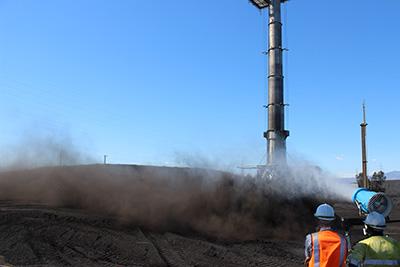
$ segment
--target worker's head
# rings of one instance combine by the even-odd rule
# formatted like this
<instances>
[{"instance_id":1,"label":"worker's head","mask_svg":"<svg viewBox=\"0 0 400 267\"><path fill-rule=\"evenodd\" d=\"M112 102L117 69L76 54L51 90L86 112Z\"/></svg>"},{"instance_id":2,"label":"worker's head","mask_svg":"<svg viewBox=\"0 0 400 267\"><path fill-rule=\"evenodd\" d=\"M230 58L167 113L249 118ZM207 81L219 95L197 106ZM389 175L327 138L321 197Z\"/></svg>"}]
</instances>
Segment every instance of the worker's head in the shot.
<instances>
[{"instance_id":1,"label":"worker's head","mask_svg":"<svg viewBox=\"0 0 400 267\"><path fill-rule=\"evenodd\" d=\"M318 206L314 215L319 221L320 224L325 225L331 225L332 223L335 219L335 213L334 208L330 205L325 203Z\"/></svg>"},{"instance_id":2,"label":"worker's head","mask_svg":"<svg viewBox=\"0 0 400 267\"><path fill-rule=\"evenodd\" d=\"M386 222L385 217L381 214L377 212L372 212L370 213L369 213L364 221L365 225L363 231L364 235L370 236L379 235L383 235L383 232L386 226Z\"/></svg>"}]
</instances>

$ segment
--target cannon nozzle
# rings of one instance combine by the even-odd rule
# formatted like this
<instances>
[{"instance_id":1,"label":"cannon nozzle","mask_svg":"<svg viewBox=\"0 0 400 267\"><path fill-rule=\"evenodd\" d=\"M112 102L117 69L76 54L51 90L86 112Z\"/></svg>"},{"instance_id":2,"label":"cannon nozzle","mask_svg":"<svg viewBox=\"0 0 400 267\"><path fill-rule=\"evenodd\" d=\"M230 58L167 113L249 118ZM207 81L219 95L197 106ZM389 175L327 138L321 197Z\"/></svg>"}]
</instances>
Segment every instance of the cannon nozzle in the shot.
<instances>
[{"instance_id":1,"label":"cannon nozzle","mask_svg":"<svg viewBox=\"0 0 400 267\"><path fill-rule=\"evenodd\" d=\"M380 213L386 217L389 217L393 205L391 200L385 193L371 191L365 188L359 188L354 192L352 200L357 206L361 214L367 214L374 211Z\"/></svg>"}]
</instances>

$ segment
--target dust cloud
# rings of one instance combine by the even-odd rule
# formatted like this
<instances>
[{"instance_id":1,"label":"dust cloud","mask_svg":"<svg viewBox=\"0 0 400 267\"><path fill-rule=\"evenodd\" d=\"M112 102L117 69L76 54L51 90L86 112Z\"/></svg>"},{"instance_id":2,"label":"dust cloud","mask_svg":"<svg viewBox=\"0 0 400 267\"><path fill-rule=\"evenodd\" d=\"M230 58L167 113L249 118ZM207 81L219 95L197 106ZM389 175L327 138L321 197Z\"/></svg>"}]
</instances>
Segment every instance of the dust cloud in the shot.
<instances>
[{"instance_id":1,"label":"dust cloud","mask_svg":"<svg viewBox=\"0 0 400 267\"><path fill-rule=\"evenodd\" d=\"M297 160L289 162L289 167L285 169L283 173L290 185L288 189L294 191L293 194L299 194L307 196L322 196L322 198L327 198L351 202L353 193L357 186L348 182L344 182L339 178L328 172L304 160L297 159Z\"/></svg>"},{"instance_id":2,"label":"dust cloud","mask_svg":"<svg viewBox=\"0 0 400 267\"><path fill-rule=\"evenodd\" d=\"M14 151L8 166L4 167L0 173L0 201L8 201L46 205L58 208L78 208L90 213L111 217L123 224L142 227L154 231L199 235L211 238L230 240L250 240L260 238L274 238L285 239L302 238L313 226L313 214L316 206L323 201L347 200L351 189L340 186L332 180L326 179L326 174L318 168L302 163L271 173L276 178L270 179L269 175L259 176L243 176L226 172L194 167L187 168L128 165L74 165L88 158L83 156L69 144L44 139L23 145ZM56 166L60 161L60 154L63 155L64 166ZM37 166L50 165L46 167Z\"/></svg>"},{"instance_id":3,"label":"dust cloud","mask_svg":"<svg viewBox=\"0 0 400 267\"><path fill-rule=\"evenodd\" d=\"M288 197L308 197L324 199L332 199L344 201L352 201L352 193L357 189L357 185L341 179L310 162L301 157L291 156L287 163L278 165L274 168L270 168L256 175L253 171L252 175L258 187L262 188L266 186L278 188L280 192ZM232 173L237 172L240 163L222 164L220 160L210 158L200 153L194 154L184 154L180 153L176 155L176 162L180 165L186 166L192 168L200 168L226 171Z\"/></svg>"},{"instance_id":4,"label":"dust cloud","mask_svg":"<svg viewBox=\"0 0 400 267\"><path fill-rule=\"evenodd\" d=\"M0 152L0 171L15 170L28 169L46 166L59 166L94 163L93 158L87 154L83 153L77 148L69 137L37 136L39 135L28 135L24 136L14 144L1 147Z\"/></svg>"},{"instance_id":5,"label":"dust cloud","mask_svg":"<svg viewBox=\"0 0 400 267\"><path fill-rule=\"evenodd\" d=\"M320 197L301 195L294 195L278 181L258 181L250 177L242 177L227 173L202 169L184 168L151 167L128 165L87 165L82 166L47 167L28 170L4 172L0 174L0 199L28 203L38 203L57 207L78 208L103 215L116 217L122 223L136 225L155 231L200 234L208 237L235 240L246 240L264 237L272 238L276 237L293 239L293 235L303 236L312 225L312 215Z\"/></svg>"}]
</instances>

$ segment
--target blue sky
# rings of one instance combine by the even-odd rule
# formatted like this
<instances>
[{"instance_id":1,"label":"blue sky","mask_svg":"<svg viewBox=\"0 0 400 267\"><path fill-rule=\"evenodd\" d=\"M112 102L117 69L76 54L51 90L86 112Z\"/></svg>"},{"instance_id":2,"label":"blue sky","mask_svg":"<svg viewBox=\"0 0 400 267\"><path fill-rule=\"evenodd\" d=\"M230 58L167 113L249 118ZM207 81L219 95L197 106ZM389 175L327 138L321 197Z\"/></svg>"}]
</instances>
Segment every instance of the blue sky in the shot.
<instances>
[{"instance_id":1,"label":"blue sky","mask_svg":"<svg viewBox=\"0 0 400 267\"><path fill-rule=\"evenodd\" d=\"M242 164L260 164L265 156L265 141L262 134L266 126L266 111L261 107L265 104L267 93L266 68L267 58L260 53L267 48L267 14L259 12L245 0L195 1L84 0L78 1L26 0L22 1L0 0L0 119L2 127L0 134L0 149L31 136L46 136L69 139L82 151L101 161L103 153L109 155L109 161L115 163L162 164L176 165L183 159L213 162L217 166L236 166ZM329 1L313 0L291 0L284 5L284 42L289 51L285 59L286 99L289 104L286 126L291 134L287 141L289 157L307 159L338 175L351 175L360 169L360 142L361 102L366 99L368 113L368 154L371 170L382 168L386 171L400 169L398 154L400 147L398 137L399 127L400 39L399 0L385 0L378 3L354 0Z\"/></svg>"}]
</instances>

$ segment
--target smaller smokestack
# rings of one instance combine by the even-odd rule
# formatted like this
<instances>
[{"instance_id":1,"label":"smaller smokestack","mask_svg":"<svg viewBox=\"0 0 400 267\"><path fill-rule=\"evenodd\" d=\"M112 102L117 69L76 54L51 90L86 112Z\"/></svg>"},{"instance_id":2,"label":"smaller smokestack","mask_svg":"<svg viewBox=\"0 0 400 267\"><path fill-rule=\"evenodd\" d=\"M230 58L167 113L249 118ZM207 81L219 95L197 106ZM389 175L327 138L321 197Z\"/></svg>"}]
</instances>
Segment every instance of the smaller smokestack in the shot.
<instances>
[{"instance_id":1,"label":"smaller smokestack","mask_svg":"<svg viewBox=\"0 0 400 267\"><path fill-rule=\"evenodd\" d=\"M362 155L362 169L363 187L365 188L369 188L369 182L367 172L367 160L366 141L366 126L368 125L366 122L366 114L365 101L363 104L363 122L360 124L361 128L361 135Z\"/></svg>"}]
</instances>

